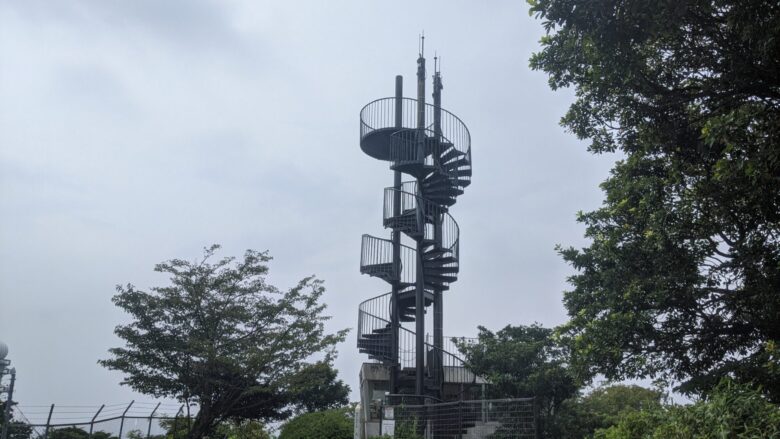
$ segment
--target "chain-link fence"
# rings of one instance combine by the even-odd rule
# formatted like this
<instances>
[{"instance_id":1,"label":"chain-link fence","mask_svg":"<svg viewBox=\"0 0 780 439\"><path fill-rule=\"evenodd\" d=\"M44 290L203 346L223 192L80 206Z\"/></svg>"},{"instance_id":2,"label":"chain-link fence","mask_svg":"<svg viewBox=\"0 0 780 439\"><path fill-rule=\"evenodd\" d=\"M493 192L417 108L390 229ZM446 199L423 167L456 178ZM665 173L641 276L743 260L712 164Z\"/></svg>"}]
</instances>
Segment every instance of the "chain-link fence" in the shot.
<instances>
[{"instance_id":1,"label":"chain-link fence","mask_svg":"<svg viewBox=\"0 0 780 439\"><path fill-rule=\"evenodd\" d=\"M13 406L13 420L8 427L8 439L159 439L166 437L170 439L183 438L188 430L196 408L173 403L151 402L134 402L96 406L71 405L27 406Z\"/></svg>"},{"instance_id":2,"label":"chain-link fence","mask_svg":"<svg viewBox=\"0 0 780 439\"><path fill-rule=\"evenodd\" d=\"M386 418L382 420L384 429L381 433L394 435L394 437L422 437L426 439L474 439L478 438L501 439L534 439L536 430L534 404L533 397L522 399L503 399L462 401L422 405L402 405L385 407L384 413Z\"/></svg>"}]
</instances>

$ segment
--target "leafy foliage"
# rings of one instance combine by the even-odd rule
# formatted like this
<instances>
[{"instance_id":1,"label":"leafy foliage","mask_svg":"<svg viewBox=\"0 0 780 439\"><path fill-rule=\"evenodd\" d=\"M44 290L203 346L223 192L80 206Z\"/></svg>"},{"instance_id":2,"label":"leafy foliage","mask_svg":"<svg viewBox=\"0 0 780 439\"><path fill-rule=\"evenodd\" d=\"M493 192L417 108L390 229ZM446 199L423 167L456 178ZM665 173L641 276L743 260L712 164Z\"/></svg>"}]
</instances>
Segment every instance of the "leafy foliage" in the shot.
<instances>
[{"instance_id":1,"label":"leafy foliage","mask_svg":"<svg viewBox=\"0 0 780 439\"><path fill-rule=\"evenodd\" d=\"M183 439L187 437L193 423L193 418L190 416L177 416L173 418L165 418L158 421L160 427L165 430L165 434L158 437L155 439ZM221 423L214 429L217 430L222 423Z\"/></svg>"},{"instance_id":2,"label":"leafy foliage","mask_svg":"<svg viewBox=\"0 0 780 439\"><path fill-rule=\"evenodd\" d=\"M345 385L342 381L337 379L337 372L328 362L318 362L305 366L291 378L289 392L295 396L296 406L301 410L309 412L320 411L342 407L349 403L349 386Z\"/></svg>"},{"instance_id":3,"label":"leafy foliage","mask_svg":"<svg viewBox=\"0 0 780 439\"><path fill-rule=\"evenodd\" d=\"M219 424L215 430L214 437L222 439L271 439L270 435L264 426L260 422L249 420L243 421L230 421Z\"/></svg>"},{"instance_id":4,"label":"leafy foliage","mask_svg":"<svg viewBox=\"0 0 780 439\"><path fill-rule=\"evenodd\" d=\"M657 390L648 389L635 385L624 385L619 384L597 388L585 396L574 397L563 402L555 421L555 437L577 439L591 437L596 430L610 427L616 424L630 411L652 410L661 406L663 393Z\"/></svg>"},{"instance_id":5,"label":"leafy foliage","mask_svg":"<svg viewBox=\"0 0 780 439\"><path fill-rule=\"evenodd\" d=\"M344 408L317 412L311 412L302 414L285 423L280 432L279 439L352 439L354 435L354 422L349 409Z\"/></svg>"},{"instance_id":6,"label":"leafy foliage","mask_svg":"<svg viewBox=\"0 0 780 439\"><path fill-rule=\"evenodd\" d=\"M585 378L600 373L611 379L652 376L683 382L683 392L698 393L714 386L722 376L732 376L743 382L756 381L774 401L780 401L780 323L780 67L780 3L767 0L730 0L649 2L641 0L598 0L584 3L572 0L531 0L531 13L542 19L548 34L542 39L543 50L531 57L531 67L548 73L551 88L573 87L577 97L561 123L582 139L590 139L590 150L596 153L621 151L625 159L618 161L602 188L607 196L601 209L577 215L592 243L584 249L560 248L560 253L579 273L569 279L573 287L563 300L571 318L563 333L571 344L577 371Z\"/></svg>"},{"instance_id":7,"label":"leafy foliage","mask_svg":"<svg viewBox=\"0 0 780 439\"><path fill-rule=\"evenodd\" d=\"M492 397L534 397L538 406L543 430L550 432L553 418L563 401L575 395L578 389L566 366L567 353L552 337L553 333L551 329L536 324L529 326L508 326L494 334L480 325L477 344L459 343L454 339L463 354L470 369L479 376L485 377L491 384L488 388Z\"/></svg>"},{"instance_id":8,"label":"leafy foliage","mask_svg":"<svg viewBox=\"0 0 780 439\"><path fill-rule=\"evenodd\" d=\"M207 437L211 437L217 439L271 439L270 435L263 424L254 420L228 420L219 423ZM193 423L193 419L184 417L160 419L159 426L165 430L165 434L151 435L149 439L181 439L186 438ZM146 434L138 430L132 430L127 433L127 439L146 439Z\"/></svg>"},{"instance_id":9,"label":"leafy foliage","mask_svg":"<svg viewBox=\"0 0 780 439\"><path fill-rule=\"evenodd\" d=\"M665 439L725 438L734 439L751 438L751 439L780 437L780 408L766 400L759 391L725 380L717 387L708 399L689 406L654 407L647 410L625 412L617 424L609 428L597 431L595 439L625 439L642 438Z\"/></svg>"},{"instance_id":10,"label":"leafy foliage","mask_svg":"<svg viewBox=\"0 0 780 439\"><path fill-rule=\"evenodd\" d=\"M90 437L89 433L83 429L73 426L69 427L58 428L50 430L47 437L50 439L89 439ZM105 431L92 432L92 439L117 439L117 437Z\"/></svg>"},{"instance_id":11,"label":"leafy foliage","mask_svg":"<svg viewBox=\"0 0 780 439\"><path fill-rule=\"evenodd\" d=\"M396 420L393 435L385 434L381 436L372 436L368 439L425 439L419 432L420 428L419 420L415 417L411 419Z\"/></svg>"},{"instance_id":12,"label":"leafy foliage","mask_svg":"<svg viewBox=\"0 0 780 439\"><path fill-rule=\"evenodd\" d=\"M200 407L187 436L191 438L206 436L222 421L234 419L280 420L290 416L296 406L307 406L297 398L306 396L308 390L299 376L319 375L315 387L335 389L336 403L342 398L346 386L329 369L335 352L334 345L344 339L346 331L329 334L324 331L324 323L329 317L323 315L325 305L318 302L324 291L322 282L312 277L305 278L294 287L284 292L266 282L268 253L247 250L242 261L226 258L210 263L218 246L211 246L199 263L175 259L156 265L155 271L170 274L170 285L142 291L131 285L117 287L113 302L133 317L132 323L116 327L115 333L126 342L126 347L110 349L111 358L99 362L106 367L126 373L123 383L142 393L196 403ZM306 362L312 354L325 353L322 362L313 365ZM316 404L332 404L325 395Z\"/></svg>"}]
</instances>

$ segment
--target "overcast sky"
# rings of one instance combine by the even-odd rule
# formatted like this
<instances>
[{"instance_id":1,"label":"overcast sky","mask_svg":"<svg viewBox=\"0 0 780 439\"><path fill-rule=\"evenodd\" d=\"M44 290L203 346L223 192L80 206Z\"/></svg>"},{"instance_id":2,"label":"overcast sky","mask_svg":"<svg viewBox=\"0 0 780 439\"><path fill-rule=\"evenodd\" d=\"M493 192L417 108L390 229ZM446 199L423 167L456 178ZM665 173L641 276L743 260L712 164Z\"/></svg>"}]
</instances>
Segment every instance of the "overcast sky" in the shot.
<instances>
[{"instance_id":1,"label":"overcast sky","mask_svg":"<svg viewBox=\"0 0 780 439\"><path fill-rule=\"evenodd\" d=\"M16 400L23 404L97 404L149 399L120 386L121 374L103 369L95 362L121 343L111 331L128 318L110 302L116 284L132 283L144 289L166 281L152 270L155 263L172 258L196 259L212 243L223 244L222 255L240 256L248 247L272 253L270 282L284 288L312 273L325 280L331 330L356 326L358 302L390 290L381 280L359 275L360 234L390 235L381 225L382 188L393 183L388 165L362 154L358 142L358 112L371 99L393 95L395 74L404 74L406 96L413 96L418 34L425 29L427 55L442 55L443 105L466 122L472 134L473 183L451 211L461 226L461 273L445 298L445 335L474 336L478 324L496 330L508 324L561 324L567 316L560 300L571 270L554 251L555 244L583 245L583 228L575 222L575 212L597 207L602 199L598 184L606 178L614 157L587 154L586 145L557 125L573 97L570 91L550 92L544 74L528 69L528 59L544 32L522 1L377 2L373 1L282 2L178 0L74 1L0 0L0 335L18 372ZM367 358L356 351L354 330L340 348L336 366L356 397L359 364Z\"/></svg>"}]
</instances>

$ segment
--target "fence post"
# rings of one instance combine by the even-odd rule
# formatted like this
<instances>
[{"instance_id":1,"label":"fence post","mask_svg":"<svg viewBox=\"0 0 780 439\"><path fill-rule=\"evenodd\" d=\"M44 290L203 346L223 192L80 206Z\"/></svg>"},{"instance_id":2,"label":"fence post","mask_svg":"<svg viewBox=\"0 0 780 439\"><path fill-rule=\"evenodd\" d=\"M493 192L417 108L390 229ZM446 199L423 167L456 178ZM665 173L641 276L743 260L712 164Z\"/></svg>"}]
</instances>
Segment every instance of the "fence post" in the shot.
<instances>
[{"instance_id":1,"label":"fence post","mask_svg":"<svg viewBox=\"0 0 780 439\"><path fill-rule=\"evenodd\" d=\"M463 403L462 399L457 402L458 406L458 424L457 428L458 432L458 439L462 439L463 429L463 416L462 411Z\"/></svg>"},{"instance_id":2,"label":"fence post","mask_svg":"<svg viewBox=\"0 0 780 439\"><path fill-rule=\"evenodd\" d=\"M380 401L379 412L379 432L380 436L384 434L383 430L384 410L384 401L382 401L381 403Z\"/></svg>"},{"instance_id":3,"label":"fence post","mask_svg":"<svg viewBox=\"0 0 780 439\"><path fill-rule=\"evenodd\" d=\"M534 421L535 439L541 439L542 437L540 413L540 408L536 396L533 399L533 413Z\"/></svg>"},{"instance_id":4,"label":"fence post","mask_svg":"<svg viewBox=\"0 0 780 439\"><path fill-rule=\"evenodd\" d=\"M172 434L173 439L176 439L177 435L178 421L179 414L183 412L184 405L182 405L177 412L174 419L173 432L173 436Z\"/></svg>"},{"instance_id":5,"label":"fence post","mask_svg":"<svg viewBox=\"0 0 780 439\"><path fill-rule=\"evenodd\" d=\"M122 439L123 428L126 414L132 406L134 402L134 400L132 400L128 406L126 408L123 413L121 417L121 420L119 432L118 439Z\"/></svg>"},{"instance_id":6,"label":"fence post","mask_svg":"<svg viewBox=\"0 0 780 439\"><path fill-rule=\"evenodd\" d=\"M98 410L93 417L90 423L90 426L88 438L91 439L92 437L94 424L96 419L105 406L104 403Z\"/></svg>"},{"instance_id":7,"label":"fence post","mask_svg":"<svg viewBox=\"0 0 780 439\"><path fill-rule=\"evenodd\" d=\"M53 412L55 406L56 405L52 404L49 412L45 428L44 437L44 439L46 439L48 436L50 425L50 423Z\"/></svg>"},{"instance_id":8,"label":"fence post","mask_svg":"<svg viewBox=\"0 0 780 439\"><path fill-rule=\"evenodd\" d=\"M155 413L159 407L161 403L159 401L158 403L150 414L148 422L148 426L146 438L149 439L151 430L152 419L153 419Z\"/></svg>"},{"instance_id":9,"label":"fence post","mask_svg":"<svg viewBox=\"0 0 780 439\"><path fill-rule=\"evenodd\" d=\"M189 435L190 432L192 427L191 419L190 406L189 398L188 397L186 401L187 411L187 434Z\"/></svg>"}]
</instances>

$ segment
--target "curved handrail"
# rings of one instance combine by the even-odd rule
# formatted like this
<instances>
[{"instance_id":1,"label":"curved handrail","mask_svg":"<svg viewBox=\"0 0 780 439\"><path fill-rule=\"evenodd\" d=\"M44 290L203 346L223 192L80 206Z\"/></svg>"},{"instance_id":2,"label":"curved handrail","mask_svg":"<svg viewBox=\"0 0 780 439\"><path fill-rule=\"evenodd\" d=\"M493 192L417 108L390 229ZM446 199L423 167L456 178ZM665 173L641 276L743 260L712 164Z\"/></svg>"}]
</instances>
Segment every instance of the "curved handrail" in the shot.
<instances>
[{"instance_id":1,"label":"curved handrail","mask_svg":"<svg viewBox=\"0 0 780 439\"><path fill-rule=\"evenodd\" d=\"M396 112L395 105L397 97L384 97L370 102L363 107L360 112L360 138L361 142L368 134L380 129L396 128L403 129L417 129L417 108L418 100L411 98L401 98L403 108L401 126L396 126ZM441 112L441 135L451 143L457 150L468 155L470 161L471 138L469 130L463 121L457 116L444 108L438 107ZM425 102L425 121L432 120L437 107ZM430 130L432 125L423 128Z\"/></svg>"},{"instance_id":2,"label":"curved handrail","mask_svg":"<svg viewBox=\"0 0 780 439\"><path fill-rule=\"evenodd\" d=\"M392 250L393 244L391 240L376 237L365 233L362 237L360 269L361 267L361 271L372 265L381 265L388 268L382 270L383 274L387 273L390 279L399 281L405 283L414 283L416 278L416 249L403 244L401 244L400 267L397 268L401 271L396 273L393 265L393 254Z\"/></svg>"},{"instance_id":3,"label":"curved handrail","mask_svg":"<svg viewBox=\"0 0 780 439\"><path fill-rule=\"evenodd\" d=\"M388 328L390 324L390 300L392 293L387 293L365 300L359 304L359 316L357 336L359 341L365 334L371 334L374 329ZM442 368L451 368L462 375L453 378L462 379L464 383L476 383L476 375L467 369L465 360L456 355L435 346L425 341L424 345L426 353L434 351L442 352ZM415 366L415 333L400 325L399 330L399 363L402 368ZM389 345L386 353L390 358ZM386 314L380 310L386 309ZM382 313L379 316L373 313Z\"/></svg>"},{"instance_id":4,"label":"curved handrail","mask_svg":"<svg viewBox=\"0 0 780 439\"><path fill-rule=\"evenodd\" d=\"M441 236L442 248L450 251L452 256L457 260L459 259L459 225L447 208L425 198L417 194L416 183L413 187L414 193L405 191L403 185L401 190L393 187L385 188L385 196L383 206L383 219L386 225L390 219L394 217L393 202L396 192L400 195L401 202L399 207L400 213L413 209L418 212L415 219L417 229L415 232L427 239L434 239L434 229L429 218L441 215ZM405 182L406 188L413 182Z\"/></svg>"}]
</instances>

